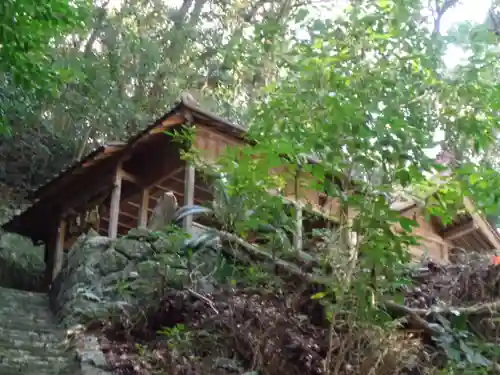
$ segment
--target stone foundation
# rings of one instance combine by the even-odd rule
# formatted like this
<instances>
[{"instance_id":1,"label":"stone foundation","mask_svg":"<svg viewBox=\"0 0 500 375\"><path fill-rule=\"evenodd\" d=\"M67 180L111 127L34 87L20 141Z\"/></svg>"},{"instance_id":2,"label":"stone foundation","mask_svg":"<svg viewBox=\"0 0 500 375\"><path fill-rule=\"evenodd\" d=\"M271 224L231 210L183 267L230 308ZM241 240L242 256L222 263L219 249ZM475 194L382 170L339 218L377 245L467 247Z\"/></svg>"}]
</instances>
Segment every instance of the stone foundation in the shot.
<instances>
[{"instance_id":1,"label":"stone foundation","mask_svg":"<svg viewBox=\"0 0 500 375\"><path fill-rule=\"evenodd\" d=\"M158 288L165 282L162 286L181 287L188 277L184 259L178 252L180 239L175 237L167 238L143 229L134 229L126 236L115 240L92 233L79 238L65 257L62 268L55 280L49 292L53 309L63 325L68 326L108 317L110 313L127 309L135 309L143 305L149 299L161 292Z\"/></svg>"}]
</instances>

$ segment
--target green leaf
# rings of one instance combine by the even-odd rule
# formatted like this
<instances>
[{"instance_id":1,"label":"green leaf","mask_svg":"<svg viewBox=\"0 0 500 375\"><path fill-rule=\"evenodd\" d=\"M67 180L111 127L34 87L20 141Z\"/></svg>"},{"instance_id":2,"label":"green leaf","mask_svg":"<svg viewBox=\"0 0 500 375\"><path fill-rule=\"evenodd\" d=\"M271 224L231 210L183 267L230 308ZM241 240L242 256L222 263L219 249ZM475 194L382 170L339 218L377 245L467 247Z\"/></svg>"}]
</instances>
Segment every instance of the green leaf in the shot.
<instances>
[{"instance_id":1,"label":"green leaf","mask_svg":"<svg viewBox=\"0 0 500 375\"><path fill-rule=\"evenodd\" d=\"M417 225L417 222L414 220L404 217L400 217L398 221L401 226L405 231L410 232L412 231L413 227Z\"/></svg>"},{"instance_id":2,"label":"green leaf","mask_svg":"<svg viewBox=\"0 0 500 375\"><path fill-rule=\"evenodd\" d=\"M303 8L299 9L295 17L295 21L298 23L299 23L305 20L308 15L309 15L309 11L307 9Z\"/></svg>"},{"instance_id":3,"label":"green leaf","mask_svg":"<svg viewBox=\"0 0 500 375\"><path fill-rule=\"evenodd\" d=\"M212 209L206 207L194 205L192 206L185 206L179 209L176 213L173 219L174 221L178 222L185 218L185 217L198 215L202 214L213 213Z\"/></svg>"},{"instance_id":4,"label":"green leaf","mask_svg":"<svg viewBox=\"0 0 500 375\"><path fill-rule=\"evenodd\" d=\"M326 297L326 293L324 292L319 292L311 296L312 301L313 300L317 300L322 299Z\"/></svg>"},{"instance_id":5,"label":"green leaf","mask_svg":"<svg viewBox=\"0 0 500 375\"><path fill-rule=\"evenodd\" d=\"M400 170L396 173L396 177L399 181L403 187L404 187L408 186L411 182L412 179L411 178L410 172L408 170L402 169L404 170Z\"/></svg>"}]
</instances>

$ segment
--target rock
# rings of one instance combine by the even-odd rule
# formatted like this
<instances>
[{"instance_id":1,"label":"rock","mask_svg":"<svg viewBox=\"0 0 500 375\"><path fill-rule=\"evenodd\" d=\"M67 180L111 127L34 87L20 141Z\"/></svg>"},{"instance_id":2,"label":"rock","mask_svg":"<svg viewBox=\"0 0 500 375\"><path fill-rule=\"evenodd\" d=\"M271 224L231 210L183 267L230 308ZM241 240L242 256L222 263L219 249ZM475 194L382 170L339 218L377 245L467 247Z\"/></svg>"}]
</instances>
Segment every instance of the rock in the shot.
<instances>
[{"instance_id":1,"label":"rock","mask_svg":"<svg viewBox=\"0 0 500 375\"><path fill-rule=\"evenodd\" d=\"M182 232L175 231L169 234L162 234L158 236L157 240L153 242L152 246L156 253L164 254L167 253L179 253L181 249L183 249L185 243L188 237Z\"/></svg>"},{"instance_id":2,"label":"rock","mask_svg":"<svg viewBox=\"0 0 500 375\"><path fill-rule=\"evenodd\" d=\"M162 236L152 243L152 246L155 252L158 253L172 252L173 248L173 244L171 239L170 241L167 237L163 236Z\"/></svg>"},{"instance_id":3,"label":"rock","mask_svg":"<svg viewBox=\"0 0 500 375\"><path fill-rule=\"evenodd\" d=\"M0 288L0 296L3 308L0 309L0 352L1 356L0 365L0 375L17 374L33 375L38 374L79 374L69 349L63 340L64 332L53 322L47 295L42 293L35 293L4 288ZM61 372L67 368L73 368L77 371Z\"/></svg>"},{"instance_id":4,"label":"rock","mask_svg":"<svg viewBox=\"0 0 500 375\"><path fill-rule=\"evenodd\" d=\"M109 314L110 309L107 303L101 302L93 302L83 296L79 295L64 305L59 314L61 318L63 326L71 326L80 323L86 323L93 320L105 319L109 317L110 313Z\"/></svg>"},{"instance_id":5,"label":"rock","mask_svg":"<svg viewBox=\"0 0 500 375\"><path fill-rule=\"evenodd\" d=\"M127 278L123 276L127 271L126 272L127 268L123 270L111 273L101 278L101 284L104 289L102 290L107 290L108 287L112 287L116 285L119 281L122 281Z\"/></svg>"},{"instance_id":6,"label":"rock","mask_svg":"<svg viewBox=\"0 0 500 375\"><path fill-rule=\"evenodd\" d=\"M75 344L77 357L81 364L85 364L98 369L105 370L111 370L111 369L104 356L101 350L97 337L90 335L82 335L75 340L79 341Z\"/></svg>"},{"instance_id":7,"label":"rock","mask_svg":"<svg viewBox=\"0 0 500 375\"><path fill-rule=\"evenodd\" d=\"M45 268L44 255L44 248L40 246L34 246L31 240L20 235L8 233L3 233L0 237L0 285L15 288L26 290L39 290L42 286L40 282L42 280Z\"/></svg>"},{"instance_id":8,"label":"rock","mask_svg":"<svg viewBox=\"0 0 500 375\"><path fill-rule=\"evenodd\" d=\"M122 237L116 241L114 246L115 250L121 253L126 257L131 260L137 260L144 259L153 254L153 250L151 246L148 242L139 240L135 240L130 238Z\"/></svg>"},{"instance_id":9,"label":"rock","mask_svg":"<svg viewBox=\"0 0 500 375\"><path fill-rule=\"evenodd\" d=\"M171 251L182 238L175 234L169 237L155 234L143 229L131 230L128 236L114 240L94 234L80 237L70 251L61 271L57 277L50 292L53 305L63 323L72 324L99 318L106 318L117 311L135 311L134 306L143 307L143 301L148 298L160 288L167 286L181 288L189 278L184 259L175 251ZM214 287L208 284L197 287L204 293L212 292ZM155 248L162 248L162 252L156 252Z\"/></svg>"},{"instance_id":10,"label":"rock","mask_svg":"<svg viewBox=\"0 0 500 375\"><path fill-rule=\"evenodd\" d=\"M98 281L100 277L100 273L99 273L97 268L93 267L89 267L89 264L82 263L67 276L67 280L63 283L66 285L73 285L80 284L95 285ZM64 287L61 289L65 289Z\"/></svg>"},{"instance_id":11,"label":"rock","mask_svg":"<svg viewBox=\"0 0 500 375\"><path fill-rule=\"evenodd\" d=\"M97 248L107 248L113 241L110 237L100 236L96 234L95 236L89 237L88 237L86 242L85 242L88 247Z\"/></svg>"},{"instance_id":12,"label":"rock","mask_svg":"<svg viewBox=\"0 0 500 375\"><path fill-rule=\"evenodd\" d=\"M215 369L222 369L231 372L237 373L239 374L243 372L243 366L238 360L229 358L222 357L218 357L215 361L213 367Z\"/></svg>"},{"instance_id":13,"label":"rock","mask_svg":"<svg viewBox=\"0 0 500 375\"><path fill-rule=\"evenodd\" d=\"M161 271L161 267L159 261L147 260L141 262L137 264L137 271L141 278L152 279L156 278L160 275Z\"/></svg>"},{"instance_id":14,"label":"rock","mask_svg":"<svg viewBox=\"0 0 500 375\"><path fill-rule=\"evenodd\" d=\"M108 274L122 270L127 266L128 260L122 253L116 251L112 248L109 248L100 255L99 262L97 263L97 267L100 271L102 275L108 275Z\"/></svg>"},{"instance_id":15,"label":"rock","mask_svg":"<svg viewBox=\"0 0 500 375\"><path fill-rule=\"evenodd\" d=\"M158 234L149 230L145 228L132 228L128 233L126 237L130 239L138 240L142 240L150 242L155 242L158 238Z\"/></svg>"},{"instance_id":16,"label":"rock","mask_svg":"<svg viewBox=\"0 0 500 375\"><path fill-rule=\"evenodd\" d=\"M89 238L94 237L103 237L101 236L100 236L98 232L92 228L90 228L87 233L87 237Z\"/></svg>"},{"instance_id":17,"label":"rock","mask_svg":"<svg viewBox=\"0 0 500 375\"><path fill-rule=\"evenodd\" d=\"M63 268L67 268L71 272L75 268L82 264L85 264L95 266L100 260L100 254L107 250L111 243L110 238L99 236L97 237L92 237L88 239L84 238L83 239L79 238L67 254L67 262L63 264Z\"/></svg>"},{"instance_id":18,"label":"rock","mask_svg":"<svg viewBox=\"0 0 500 375\"><path fill-rule=\"evenodd\" d=\"M211 294L215 292L215 288L213 283L208 280L204 279L201 279L196 282L196 290L200 292L202 294Z\"/></svg>"}]
</instances>

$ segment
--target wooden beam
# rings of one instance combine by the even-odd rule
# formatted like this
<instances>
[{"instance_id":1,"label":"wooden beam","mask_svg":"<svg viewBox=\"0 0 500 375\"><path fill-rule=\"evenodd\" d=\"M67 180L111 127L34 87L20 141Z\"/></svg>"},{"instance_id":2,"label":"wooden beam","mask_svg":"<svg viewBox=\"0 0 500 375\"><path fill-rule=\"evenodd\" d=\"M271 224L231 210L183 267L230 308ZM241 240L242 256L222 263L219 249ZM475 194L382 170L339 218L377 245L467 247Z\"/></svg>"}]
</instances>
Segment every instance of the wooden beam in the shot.
<instances>
[{"instance_id":1,"label":"wooden beam","mask_svg":"<svg viewBox=\"0 0 500 375\"><path fill-rule=\"evenodd\" d=\"M120 208L121 190L122 180L122 170L120 165L116 170L114 180L110 206L109 215L109 219L108 236L113 239L117 237L118 225L119 216Z\"/></svg>"},{"instance_id":2,"label":"wooden beam","mask_svg":"<svg viewBox=\"0 0 500 375\"><path fill-rule=\"evenodd\" d=\"M447 243L443 243L440 248L440 252L441 260L445 263L449 263L449 253L450 245Z\"/></svg>"},{"instance_id":3,"label":"wooden beam","mask_svg":"<svg viewBox=\"0 0 500 375\"><path fill-rule=\"evenodd\" d=\"M139 209L141 205L131 201L127 201L127 204L134 207L138 209ZM200 200L196 199L195 198L194 203L196 203L203 204L204 202ZM125 215L125 216L129 217L133 217L134 219L138 219L138 217L137 216L133 216L129 214ZM152 208L148 208L148 214L153 212L153 210ZM183 197L183 195L174 191L175 195L179 194L179 196Z\"/></svg>"},{"instance_id":4,"label":"wooden beam","mask_svg":"<svg viewBox=\"0 0 500 375\"><path fill-rule=\"evenodd\" d=\"M198 186L200 185L196 186L195 187L195 188L200 190L209 194L213 194L213 192L209 190L202 186ZM169 179L179 183L185 183L182 180L175 177L170 177Z\"/></svg>"},{"instance_id":5,"label":"wooden beam","mask_svg":"<svg viewBox=\"0 0 500 375\"><path fill-rule=\"evenodd\" d=\"M182 166L172 170L171 172L152 183L145 186L144 187L144 188L149 189L171 178L184 169L184 166Z\"/></svg>"},{"instance_id":6,"label":"wooden beam","mask_svg":"<svg viewBox=\"0 0 500 375\"><path fill-rule=\"evenodd\" d=\"M63 257L64 251L65 236L66 230L66 220L61 219L57 228L57 234L54 252L54 261L52 266L52 270L51 281L53 282L62 268Z\"/></svg>"},{"instance_id":7,"label":"wooden beam","mask_svg":"<svg viewBox=\"0 0 500 375\"><path fill-rule=\"evenodd\" d=\"M133 183L136 184L141 185L141 183L137 177L123 170L120 172L122 173L122 177L123 179Z\"/></svg>"},{"instance_id":8,"label":"wooden beam","mask_svg":"<svg viewBox=\"0 0 500 375\"><path fill-rule=\"evenodd\" d=\"M133 220L137 220L138 218L138 216L127 212L125 211L120 207L120 212L119 216L122 216L133 219Z\"/></svg>"},{"instance_id":9,"label":"wooden beam","mask_svg":"<svg viewBox=\"0 0 500 375\"><path fill-rule=\"evenodd\" d=\"M474 221L471 221L463 225L453 228L442 233L442 235L443 239L447 241L451 241L464 236L471 233L475 231L479 228L478 227Z\"/></svg>"},{"instance_id":10,"label":"wooden beam","mask_svg":"<svg viewBox=\"0 0 500 375\"><path fill-rule=\"evenodd\" d=\"M492 249L500 249L500 236L496 231L488 222L484 217L484 216L480 214L475 206L469 198L465 196L464 203L465 207L472 217L475 223L479 228L484 237L490 242L493 247Z\"/></svg>"},{"instance_id":11,"label":"wooden beam","mask_svg":"<svg viewBox=\"0 0 500 375\"><path fill-rule=\"evenodd\" d=\"M480 231L477 231L470 236L468 237L472 237L473 241L475 241L478 245L477 250L482 250L486 251L490 250L491 246L488 240L482 236Z\"/></svg>"},{"instance_id":12,"label":"wooden beam","mask_svg":"<svg viewBox=\"0 0 500 375\"><path fill-rule=\"evenodd\" d=\"M154 134L163 133L168 129L173 126L178 125L185 123L185 117L181 114L173 114L173 115L164 120L161 124L156 127L155 127L149 131L149 134Z\"/></svg>"},{"instance_id":13,"label":"wooden beam","mask_svg":"<svg viewBox=\"0 0 500 375\"><path fill-rule=\"evenodd\" d=\"M299 204L295 204L295 229L293 238L294 244L294 248L296 252L302 251L303 247L303 213L302 206Z\"/></svg>"},{"instance_id":14,"label":"wooden beam","mask_svg":"<svg viewBox=\"0 0 500 375\"><path fill-rule=\"evenodd\" d=\"M192 206L194 203L195 179L195 167L192 163L187 163L185 171L184 186L184 203L183 201L184 206ZM183 228L187 233L191 233L192 227L192 216L188 214L183 220Z\"/></svg>"},{"instance_id":15,"label":"wooden beam","mask_svg":"<svg viewBox=\"0 0 500 375\"><path fill-rule=\"evenodd\" d=\"M123 227L129 229L133 229L134 227L130 225L125 224L121 222L118 222L117 228L119 227ZM110 219L108 218L103 218L102 220L106 222L110 223Z\"/></svg>"},{"instance_id":16,"label":"wooden beam","mask_svg":"<svg viewBox=\"0 0 500 375\"><path fill-rule=\"evenodd\" d=\"M172 192L177 196L182 197L184 197L184 193L171 188L166 188L162 186L157 185L153 186L157 189L159 190L157 191L167 192L171 191Z\"/></svg>"},{"instance_id":17,"label":"wooden beam","mask_svg":"<svg viewBox=\"0 0 500 375\"><path fill-rule=\"evenodd\" d=\"M138 227L141 228L145 228L147 225L148 216L149 202L149 189L143 189L141 193L141 198L139 210L138 221Z\"/></svg>"}]
</instances>

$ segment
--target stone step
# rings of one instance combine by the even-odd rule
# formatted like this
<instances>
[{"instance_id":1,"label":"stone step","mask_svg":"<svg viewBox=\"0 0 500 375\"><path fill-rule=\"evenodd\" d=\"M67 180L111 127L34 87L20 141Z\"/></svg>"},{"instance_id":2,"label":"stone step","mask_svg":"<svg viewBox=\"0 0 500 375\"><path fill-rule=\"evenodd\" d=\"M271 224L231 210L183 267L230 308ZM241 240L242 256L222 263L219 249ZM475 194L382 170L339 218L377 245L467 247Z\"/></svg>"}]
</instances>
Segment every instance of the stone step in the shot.
<instances>
[{"instance_id":1,"label":"stone step","mask_svg":"<svg viewBox=\"0 0 500 375\"><path fill-rule=\"evenodd\" d=\"M65 365L68 358L63 351L59 350L55 353L48 351L37 354L33 353L32 350L28 350L15 348L0 348L0 363L5 364L16 364L31 363L48 364L56 364L61 363Z\"/></svg>"},{"instance_id":2,"label":"stone step","mask_svg":"<svg viewBox=\"0 0 500 375\"><path fill-rule=\"evenodd\" d=\"M18 312L14 309L8 308L2 304L0 307L0 314L7 317L31 320L44 320L55 324L53 313L46 307L40 310L34 309L27 306L18 307ZM1 293L0 296L1 299Z\"/></svg>"},{"instance_id":3,"label":"stone step","mask_svg":"<svg viewBox=\"0 0 500 375\"><path fill-rule=\"evenodd\" d=\"M14 329L18 329L22 331L35 331L43 333L48 333L59 332L57 327L53 323L41 320L36 321L32 321L13 319L4 318L0 310L0 328Z\"/></svg>"},{"instance_id":4,"label":"stone step","mask_svg":"<svg viewBox=\"0 0 500 375\"><path fill-rule=\"evenodd\" d=\"M2 336L0 339L0 355L11 349L21 352L28 352L33 355L46 356L58 356L65 355L65 352L68 346L63 340L57 342L47 341L39 341L28 338L24 338L17 336Z\"/></svg>"},{"instance_id":5,"label":"stone step","mask_svg":"<svg viewBox=\"0 0 500 375\"><path fill-rule=\"evenodd\" d=\"M27 324L39 324L41 323L50 324L56 327L57 325L54 317L50 311L40 311L42 312L35 311L30 313L26 312L20 312L16 314L13 310L7 309L2 305L0 308L0 317L10 320L24 321ZM1 320L0 323L1 326Z\"/></svg>"},{"instance_id":6,"label":"stone step","mask_svg":"<svg viewBox=\"0 0 500 375\"><path fill-rule=\"evenodd\" d=\"M0 313L2 316L6 316L15 318L32 320L35 319L42 319L48 321L54 321L52 312L46 307L40 309L36 309L32 307L28 306L22 306L16 305L17 309L13 308L9 308L3 304L3 300L0 306ZM1 293L0 296L1 299Z\"/></svg>"},{"instance_id":7,"label":"stone step","mask_svg":"<svg viewBox=\"0 0 500 375\"><path fill-rule=\"evenodd\" d=\"M58 327L50 310L49 299L46 294L23 291L0 287L0 299L2 303L0 307L0 375L12 375L16 374L33 375L74 375L79 374L79 365L75 358L74 348L68 348L68 344L65 340L64 330ZM93 371L93 375L99 375Z\"/></svg>"},{"instance_id":8,"label":"stone step","mask_svg":"<svg viewBox=\"0 0 500 375\"><path fill-rule=\"evenodd\" d=\"M22 291L9 289L0 287L0 296L2 303L0 306L0 317L5 317L32 320L36 320L54 322L50 308L48 296L44 294Z\"/></svg>"},{"instance_id":9,"label":"stone step","mask_svg":"<svg viewBox=\"0 0 500 375\"><path fill-rule=\"evenodd\" d=\"M66 375L63 370L66 366L62 364L55 365L47 363L41 365L40 362L21 365L15 364L5 364L0 362L0 374L3 375L61 375L63 374ZM72 373L67 375L76 375L76 373Z\"/></svg>"},{"instance_id":10,"label":"stone step","mask_svg":"<svg viewBox=\"0 0 500 375\"><path fill-rule=\"evenodd\" d=\"M44 293L32 292L14 289L2 287L0 287L0 294L2 297L2 305L5 300L14 300L20 303L24 303L31 306L44 306L48 305L49 297Z\"/></svg>"},{"instance_id":11,"label":"stone step","mask_svg":"<svg viewBox=\"0 0 500 375\"><path fill-rule=\"evenodd\" d=\"M20 350L16 352L13 350L4 353L0 352L0 365L8 366L14 369L25 370L37 369L44 370L52 370L55 375L59 370L67 365L69 358L64 356L54 357L42 357L33 355L28 352Z\"/></svg>"},{"instance_id":12,"label":"stone step","mask_svg":"<svg viewBox=\"0 0 500 375\"><path fill-rule=\"evenodd\" d=\"M3 326L2 321L0 316L0 337L10 337L22 339L29 341L57 342L58 342L64 339L62 331L55 329L38 329L37 331L33 331L31 328L22 326L9 327Z\"/></svg>"}]
</instances>

